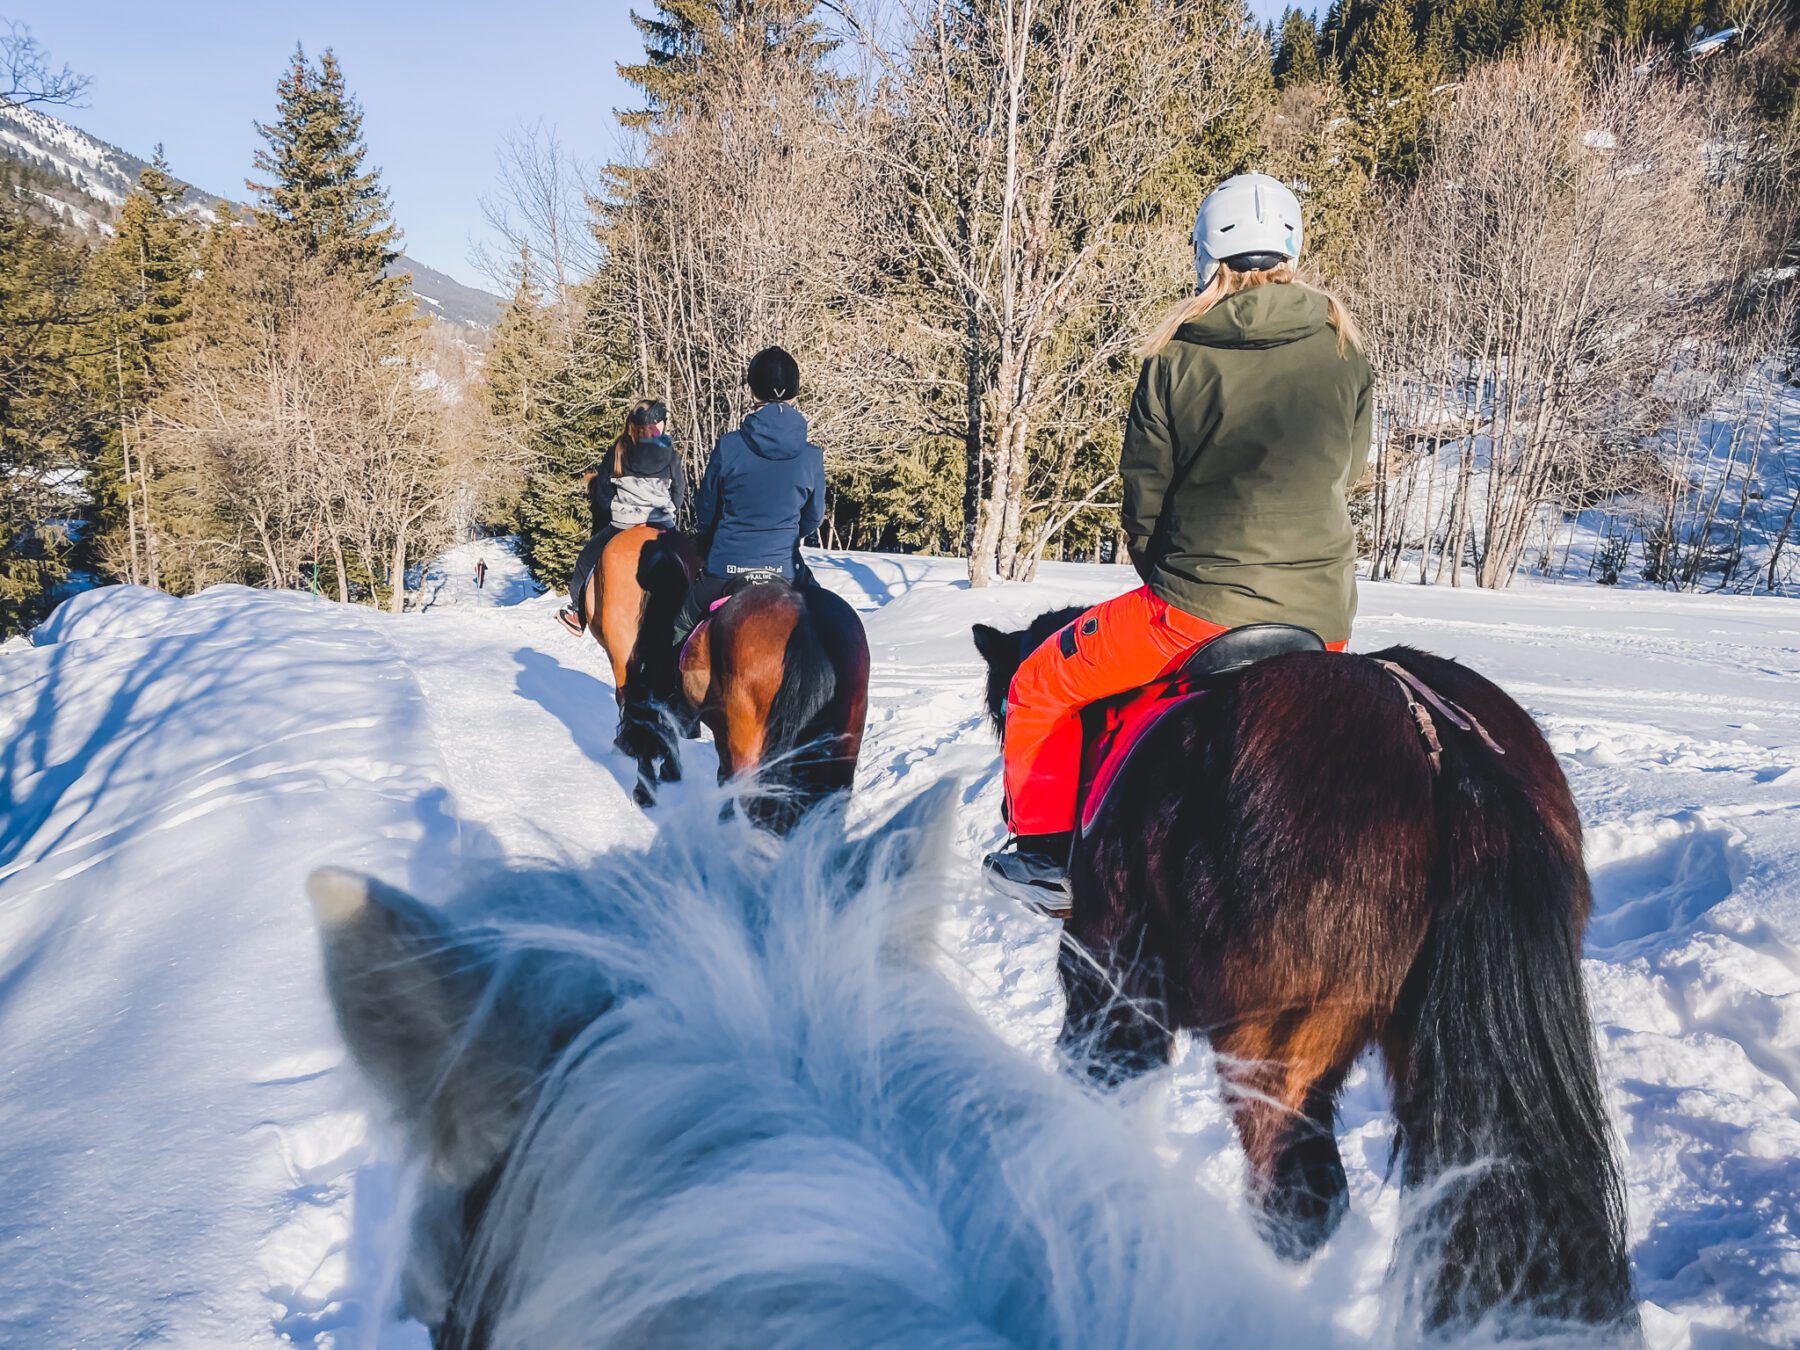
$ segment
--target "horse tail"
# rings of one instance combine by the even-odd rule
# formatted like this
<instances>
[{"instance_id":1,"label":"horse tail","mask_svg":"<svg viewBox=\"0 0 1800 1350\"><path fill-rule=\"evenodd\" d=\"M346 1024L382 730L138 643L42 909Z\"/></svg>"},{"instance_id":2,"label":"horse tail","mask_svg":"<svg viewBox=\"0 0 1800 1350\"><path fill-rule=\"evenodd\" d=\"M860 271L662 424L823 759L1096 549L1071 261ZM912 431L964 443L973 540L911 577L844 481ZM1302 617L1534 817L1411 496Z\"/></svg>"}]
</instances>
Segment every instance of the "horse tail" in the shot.
<instances>
[{"instance_id":1,"label":"horse tail","mask_svg":"<svg viewBox=\"0 0 1800 1350\"><path fill-rule=\"evenodd\" d=\"M763 823L784 833L815 803L839 785L830 780L829 769L836 757L836 729L828 715L838 701L838 673L803 591L800 613L785 645L781 677L767 716L759 784Z\"/></svg>"},{"instance_id":2,"label":"horse tail","mask_svg":"<svg viewBox=\"0 0 1800 1350\"><path fill-rule=\"evenodd\" d=\"M639 628L630 659L630 669L641 685L646 700L662 708L674 704L679 684L678 653L673 644L674 624L686 599L690 578L679 554L664 535L647 543L640 560L638 581L645 594Z\"/></svg>"},{"instance_id":3,"label":"horse tail","mask_svg":"<svg viewBox=\"0 0 1800 1350\"><path fill-rule=\"evenodd\" d=\"M1468 1326L1488 1316L1542 1326L1579 1324L1633 1337L1638 1329L1625 1236L1624 1194L1598 1075L1596 1046L1579 962L1590 901L1577 813L1561 768L1529 715L1488 680L1454 663L1402 648L1385 653L1467 711L1505 750L1500 756L1476 735L1436 721L1443 752L1435 790L1439 846L1429 885L1431 922L1401 995L1390 1037L1404 1187L1409 1189L1398 1262L1406 1315L1432 1327Z\"/></svg>"}]
</instances>

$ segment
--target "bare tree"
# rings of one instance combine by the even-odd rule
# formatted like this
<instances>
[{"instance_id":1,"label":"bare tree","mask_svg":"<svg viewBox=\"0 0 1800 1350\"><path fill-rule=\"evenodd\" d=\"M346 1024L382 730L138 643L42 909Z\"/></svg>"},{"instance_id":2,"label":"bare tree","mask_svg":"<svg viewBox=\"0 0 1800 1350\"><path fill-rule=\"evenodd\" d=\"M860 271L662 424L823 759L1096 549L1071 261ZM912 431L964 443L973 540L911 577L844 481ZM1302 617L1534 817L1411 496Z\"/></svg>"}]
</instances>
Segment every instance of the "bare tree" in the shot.
<instances>
[{"instance_id":1,"label":"bare tree","mask_svg":"<svg viewBox=\"0 0 1800 1350\"><path fill-rule=\"evenodd\" d=\"M1456 582L1469 558L1481 586L1503 586L1515 575L1544 510L1579 506L1622 486L1634 476L1641 447L1678 421L1671 371L1695 385L1697 346L1719 355L1741 349L1730 333L1734 303L1762 248L1742 172L1693 81L1622 58L1589 73L1572 49L1550 43L1472 73L1434 129L1434 158L1416 183L1391 201L1354 278L1378 366L1383 434L1373 482L1376 575L1390 573L1410 546L1420 550L1420 577ZM1434 463L1442 451L1455 455L1453 474ZM1716 398L1717 377L1700 392Z\"/></svg>"},{"instance_id":2,"label":"bare tree","mask_svg":"<svg viewBox=\"0 0 1800 1350\"><path fill-rule=\"evenodd\" d=\"M441 539L460 470L460 448L447 451L445 409L459 395L431 365L423 332L370 301L356 278L318 273L276 240L248 227L214 252L189 335L172 361L165 391L153 406L150 437L176 480L163 499L191 494L193 514L163 531L183 560L176 577L195 587L219 579L253 580L274 588L326 584L345 602L358 596L402 609L408 561Z\"/></svg>"},{"instance_id":3,"label":"bare tree","mask_svg":"<svg viewBox=\"0 0 1800 1350\"><path fill-rule=\"evenodd\" d=\"M0 18L0 105L78 104L92 83L88 76L75 74L68 65L56 66L46 50L26 25L16 20Z\"/></svg>"},{"instance_id":4,"label":"bare tree","mask_svg":"<svg viewBox=\"0 0 1800 1350\"><path fill-rule=\"evenodd\" d=\"M802 400L812 418L814 434L841 462L880 442L884 431L869 412L880 403L881 370L891 364L878 335L862 322L864 288L873 274L874 219L882 208L881 192L862 172L856 107L850 99L820 98L816 85L752 42L713 56L742 63L720 76L704 107L659 125L621 176L622 197L603 206L596 226L607 256L590 294L590 323L610 324L616 334L631 334L639 388L664 397L694 466L745 408L743 376L751 354L775 342L793 350L803 369Z\"/></svg>"},{"instance_id":5,"label":"bare tree","mask_svg":"<svg viewBox=\"0 0 1800 1350\"><path fill-rule=\"evenodd\" d=\"M575 325L569 313L576 288L596 271L601 256L592 227L590 204L594 194L592 172L568 153L556 128L539 120L512 133L500 145L495 187L479 199L483 217L505 245L499 251L478 244L472 252L474 263L499 286L510 288L518 282L517 260L523 255L531 265L529 277L557 313L566 337Z\"/></svg>"},{"instance_id":6,"label":"bare tree","mask_svg":"<svg viewBox=\"0 0 1800 1350\"><path fill-rule=\"evenodd\" d=\"M1172 0L898 0L899 42L884 47L866 17L858 28L881 67L893 111L890 137L876 145L885 171L905 185L911 208L892 240L957 303L954 336L960 352L971 582L1026 575L1055 529L1026 530L1035 481L1052 485L1046 520L1056 522L1072 489L1077 500L1091 496L1098 473L1075 473L1082 436L1041 435L1051 418L1091 427L1096 410L1068 411L1100 389L1145 328L1151 308L1173 296L1186 259L1177 232L1154 229L1146 192L1204 126L1230 106L1231 72L1262 45L1238 14Z\"/></svg>"}]
</instances>

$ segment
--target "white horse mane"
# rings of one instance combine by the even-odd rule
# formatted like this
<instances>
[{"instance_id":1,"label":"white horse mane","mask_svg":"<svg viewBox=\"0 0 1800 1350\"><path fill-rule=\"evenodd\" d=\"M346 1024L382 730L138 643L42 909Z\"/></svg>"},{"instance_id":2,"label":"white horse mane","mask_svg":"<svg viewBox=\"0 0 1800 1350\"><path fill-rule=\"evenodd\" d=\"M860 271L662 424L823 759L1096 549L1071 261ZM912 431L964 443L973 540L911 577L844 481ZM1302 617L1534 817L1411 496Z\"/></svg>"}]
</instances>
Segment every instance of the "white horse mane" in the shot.
<instances>
[{"instance_id":1,"label":"white horse mane","mask_svg":"<svg viewBox=\"0 0 1800 1350\"><path fill-rule=\"evenodd\" d=\"M489 915L479 935L454 931L426 957L461 975L504 951L425 1103L405 1101L358 1006L330 895L345 873L315 881L335 998L351 1045L415 1126L415 1140L461 1188L490 1160L505 1159L474 1245L459 1251L457 1189L424 1207L416 1260L438 1247L467 1262L461 1296L480 1305L493 1344L808 1347L1136 1347L1333 1344L1340 1336L1266 1251L1247 1222L1161 1159L1125 1110L1004 1043L933 966L954 787L945 785L857 844L846 844L838 808L821 809L785 843L713 817L713 799L667 816L648 849L610 853L588 868L505 872L469 894ZM445 1104L503 1122L447 1144L421 1122ZM532 1083L530 1114L506 1112L520 1080ZM526 1075L474 1071L501 1062L506 1043ZM550 1031L583 1005L572 1042Z\"/></svg>"}]
</instances>

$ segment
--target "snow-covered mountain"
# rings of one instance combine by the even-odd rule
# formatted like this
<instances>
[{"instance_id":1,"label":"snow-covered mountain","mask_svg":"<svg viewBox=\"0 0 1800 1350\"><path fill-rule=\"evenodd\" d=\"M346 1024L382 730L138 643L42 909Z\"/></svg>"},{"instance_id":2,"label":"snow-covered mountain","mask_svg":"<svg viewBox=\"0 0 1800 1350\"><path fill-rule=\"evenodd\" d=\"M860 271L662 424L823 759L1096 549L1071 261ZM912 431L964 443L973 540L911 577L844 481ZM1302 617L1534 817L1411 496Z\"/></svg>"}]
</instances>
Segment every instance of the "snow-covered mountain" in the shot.
<instances>
[{"instance_id":1,"label":"snow-covered mountain","mask_svg":"<svg viewBox=\"0 0 1800 1350\"><path fill-rule=\"evenodd\" d=\"M148 162L40 110L0 103L0 190L10 190L71 230L90 235L110 234L112 222ZM480 329L492 327L504 304L498 297L468 286L403 254L389 267L392 274L409 273L423 312L455 325ZM184 191L183 209L200 219L211 215L221 197L190 185Z\"/></svg>"},{"instance_id":2,"label":"snow-covered mountain","mask_svg":"<svg viewBox=\"0 0 1800 1350\"><path fill-rule=\"evenodd\" d=\"M413 292L419 301L420 313L463 327L488 330L496 323L504 306L502 301L491 293L464 284L402 253L387 269L389 275L410 273Z\"/></svg>"}]
</instances>

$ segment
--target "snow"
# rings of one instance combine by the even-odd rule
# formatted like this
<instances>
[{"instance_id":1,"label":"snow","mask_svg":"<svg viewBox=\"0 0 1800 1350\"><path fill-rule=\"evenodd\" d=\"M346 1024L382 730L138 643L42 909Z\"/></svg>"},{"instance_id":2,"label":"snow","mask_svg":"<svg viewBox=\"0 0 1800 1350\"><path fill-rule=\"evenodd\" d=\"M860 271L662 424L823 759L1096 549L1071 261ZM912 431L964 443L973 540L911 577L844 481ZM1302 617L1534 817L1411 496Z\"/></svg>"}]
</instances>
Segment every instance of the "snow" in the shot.
<instances>
[{"instance_id":1,"label":"snow","mask_svg":"<svg viewBox=\"0 0 1800 1350\"><path fill-rule=\"evenodd\" d=\"M1730 27L1691 43L1686 49L1686 55L1697 58L1708 56L1732 42L1739 36L1739 30L1735 27Z\"/></svg>"},{"instance_id":2,"label":"snow","mask_svg":"<svg viewBox=\"0 0 1800 1350\"><path fill-rule=\"evenodd\" d=\"M1740 593L1794 593L1800 586L1800 531L1792 517L1800 473L1800 394L1784 358L1761 362L1677 439L1672 432L1659 443L1673 476L1689 483L1690 500L1680 519L1674 557L1679 564L1693 550L1704 556L1691 587ZM1466 456L1474 456L1469 500L1475 521L1484 520L1488 500L1490 443L1472 415L1428 394L1423 408L1407 412L1386 431L1398 465L1388 491L1393 510L1403 513L1406 546L1399 579L1418 579L1423 541L1441 541L1449 526L1456 480ZM1528 576L1585 582L1604 570L1603 553L1609 541L1628 546L1618 577L1623 586L1656 585L1643 580L1649 540L1663 521L1664 504L1650 498L1618 493L1602 503L1566 514L1549 504L1539 505L1520 568ZM1671 392L1700 377L1678 369L1665 377ZM1434 542L1433 574L1440 565Z\"/></svg>"},{"instance_id":3,"label":"snow","mask_svg":"<svg viewBox=\"0 0 1800 1350\"><path fill-rule=\"evenodd\" d=\"M119 164L120 152L72 126L34 108L13 104L0 105L0 153L16 157L58 174L114 209L123 204L135 181Z\"/></svg>"},{"instance_id":4,"label":"snow","mask_svg":"<svg viewBox=\"0 0 1800 1350\"><path fill-rule=\"evenodd\" d=\"M686 748L687 780L650 816L630 804L631 766L614 752L611 676L597 646L568 636L504 543L476 540L425 568L420 608L398 617L301 595L221 587L184 601L125 586L76 595L24 644L0 650L0 1059L8 1071L0 1102L0 1344L425 1344L422 1330L385 1320L399 1185L388 1144L344 1055L325 1000L302 877L321 863L363 868L429 898L447 897L470 862L588 854L647 842L711 781L711 747ZM1800 1343L1800 773L1800 601L1524 584L1506 593L1364 583L1356 648L1406 641L1467 661L1504 685L1536 715L1562 759L1584 812L1596 898L1587 969L1629 1184L1632 1242L1649 1343L1658 1348ZM875 664L855 813L875 817L944 778L960 781L955 907L941 937L971 1002L1017 1046L1046 1063L1060 1015L1053 925L982 895L975 860L999 838L997 751L983 720L971 622L1007 625L1126 588L1123 569L1047 564L1037 582L970 591L957 561L817 552L814 571L864 612ZM1377 1296L1390 1253L1397 1198L1384 1177L1390 1130L1379 1076L1359 1068L1345 1094L1340 1136L1352 1186L1352 1217L1292 1290L1354 1338L1376 1339ZM1194 1205L1241 1211L1241 1165L1205 1054L1191 1046L1158 1091L1128 1109L1195 1178Z\"/></svg>"}]
</instances>

